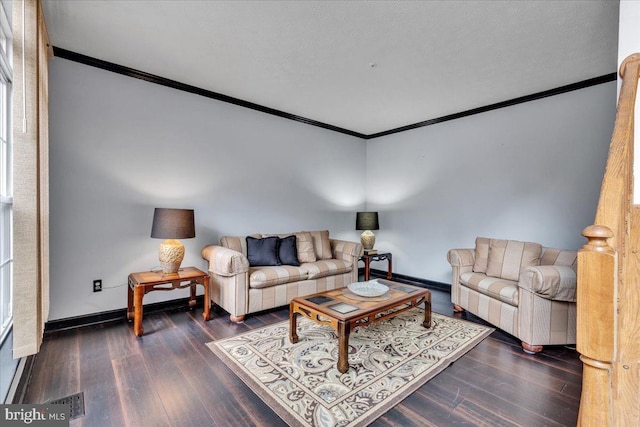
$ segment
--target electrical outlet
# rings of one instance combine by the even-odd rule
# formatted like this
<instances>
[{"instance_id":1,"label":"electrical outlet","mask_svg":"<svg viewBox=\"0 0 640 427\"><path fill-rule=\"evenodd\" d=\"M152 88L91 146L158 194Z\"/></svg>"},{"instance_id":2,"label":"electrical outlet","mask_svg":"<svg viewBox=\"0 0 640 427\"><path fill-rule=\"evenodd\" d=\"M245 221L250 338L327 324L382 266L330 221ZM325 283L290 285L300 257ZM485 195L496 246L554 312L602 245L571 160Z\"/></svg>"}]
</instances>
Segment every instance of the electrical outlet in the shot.
<instances>
[{"instance_id":1,"label":"electrical outlet","mask_svg":"<svg viewBox=\"0 0 640 427\"><path fill-rule=\"evenodd\" d=\"M93 292L98 292L102 291L102 280L100 279L96 280L93 280Z\"/></svg>"}]
</instances>

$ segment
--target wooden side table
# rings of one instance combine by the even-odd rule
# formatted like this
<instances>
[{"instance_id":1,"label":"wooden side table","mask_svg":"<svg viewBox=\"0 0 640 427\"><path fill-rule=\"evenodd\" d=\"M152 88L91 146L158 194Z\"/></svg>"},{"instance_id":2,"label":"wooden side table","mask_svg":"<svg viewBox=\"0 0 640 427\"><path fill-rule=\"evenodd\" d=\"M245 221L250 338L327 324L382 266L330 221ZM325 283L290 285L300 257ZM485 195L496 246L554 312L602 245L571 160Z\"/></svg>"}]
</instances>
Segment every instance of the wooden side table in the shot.
<instances>
[{"instance_id":1,"label":"wooden side table","mask_svg":"<svg viewBox=\"0 0 640 427\"><path fill-rule=\"evenodd\" d=\"M196 285L202 285L204 288L204 308L203 317L206 322L210 318L209 278L208 274L194 267L187 267L175 273L167 274L149 271L133 273L128 276L128 296L127 319L134 322L134 334L139 337L143 335L143 328L142 324L143 312L143 296L152 291L169 291L175 289L181 289L189 287L191 291L189 302L189 308L195 307L196 301Z\"/></svg>"},{"instance_id":2,"label":"wooden side table","mask_svg":"<svg viewBox=\"0 0 640 427\"><path fill-rule=\"evenodd\" d=\"M378 261L387 260L388 264L388 271L386 279L390 280L392 277L392 254L387 252L382 252L374 254L365 254L359 259L365 262L365 266L364 273L365 277L364 278L367 282L370 278L370 261Z\"/></svg>"}]
</instances>

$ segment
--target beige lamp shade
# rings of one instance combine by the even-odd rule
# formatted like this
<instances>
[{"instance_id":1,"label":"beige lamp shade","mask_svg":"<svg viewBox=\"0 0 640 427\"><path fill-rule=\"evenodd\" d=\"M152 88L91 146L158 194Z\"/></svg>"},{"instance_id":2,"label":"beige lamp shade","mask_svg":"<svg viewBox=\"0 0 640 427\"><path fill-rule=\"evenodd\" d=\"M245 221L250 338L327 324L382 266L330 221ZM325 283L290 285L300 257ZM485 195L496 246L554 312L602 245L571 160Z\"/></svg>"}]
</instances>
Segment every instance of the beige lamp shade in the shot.
<instances>
[{"instance_id":1,"label":"beige lamp shade","mask_svg":"<svg viewBox=\"0 0 640 427\"><path fill-rule=\"evenodd\" d=\"M192 209L181 209L155 208L151 234L151 238L161 238L166 239L161 244L159 250L159 260L161 264L163 273L176 273L179 269L184 257L185 249L183 245L178 239L191 238L195 237L194 212Z\"/></svg>"}]
</instances>

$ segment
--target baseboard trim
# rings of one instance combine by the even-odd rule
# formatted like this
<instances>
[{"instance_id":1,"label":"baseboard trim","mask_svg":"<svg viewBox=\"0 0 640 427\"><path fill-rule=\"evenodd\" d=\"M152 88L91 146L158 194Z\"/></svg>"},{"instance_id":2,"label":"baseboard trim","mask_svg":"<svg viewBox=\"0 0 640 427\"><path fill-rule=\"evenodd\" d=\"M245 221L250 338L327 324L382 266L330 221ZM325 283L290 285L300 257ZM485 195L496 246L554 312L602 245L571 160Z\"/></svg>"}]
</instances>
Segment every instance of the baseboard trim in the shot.
<instances>
[{"instance_id":1,"label":"baseboard trim","mask_svg":"<svg viewBox=\"0 0 640 427\"><path fill-rule=\"evenodd\" d=\"M44 335L67 330L119 321L126 321L127 308L113 310L78 316L45 322L45 328ZM163 302L147 304L144 305L144 313L149 313L188 308L189 297L178 299ZM204 297L201 295L196 296L196 308L203 307Z\"/></svg>"},{"instance_id":2,"label":"baseboard trim","mask_svg":"<svg viewBox=\"0 0 640 427\"><path fill-rule=\"evenodd\" d=\"M113 322L119 322L126 321L127 308L118 309L85 315L77 316L56 320L46 322L44 334L46 336L52 333ZM392 273L392 280L407 284L450 292L451 288L450 284L394 273ZM149 313L188 308L189 297L185 298L144 305L144 312ZM370 272L371 278L386 278L388 272L371 268ZM204 297L200 295L196 297L196 308L203 308ZM359 271L362 275L364 271L362 267Z\"/></svg>"},{"instance_id":3,"label":"baseboard trim","mask_svg":"<svg viewBox=\"0 0 640 427\"><path fill-rule=\"evenodd\" d=\"M7 404L22 404L24 401L24 397L31 377L33 366L35 361L36 355L30 355L20 359L18 366L15 373L8 393L5 402Z\"/></svg>"}]
</instances>

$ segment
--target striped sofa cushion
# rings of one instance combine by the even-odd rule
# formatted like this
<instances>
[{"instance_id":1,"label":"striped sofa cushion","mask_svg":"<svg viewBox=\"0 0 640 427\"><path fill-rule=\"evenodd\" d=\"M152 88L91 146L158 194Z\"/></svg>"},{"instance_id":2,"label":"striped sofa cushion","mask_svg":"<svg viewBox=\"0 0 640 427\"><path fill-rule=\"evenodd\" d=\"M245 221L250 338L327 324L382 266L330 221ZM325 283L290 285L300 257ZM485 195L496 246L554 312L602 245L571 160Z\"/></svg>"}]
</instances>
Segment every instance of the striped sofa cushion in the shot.
<instances>
[{"instance_id":1,"label":"striped sofa cushion","mask_svg":"<svg viewBox=\"0 0 640 427\"><path fill-rule=\"evenodd\" d=\"M487 276L496 277L508 280L518 281L520 272L523 267L540 265L540 259L542 250L542 246L538 243L524 242L508 240L491 239L489 250L487 268L486 272Z\"/></svg>"},{"instance_id":2,"label":"striped sofa cushion","mask_svg":"<svg viewBox=\"0 0 640 427\"><path fill-rule=\"evenodd\" d=\"M332 259L328 260L320 260L313 263L303 263L300 267L308 272L308 279L315 279L333 275L346 273L352 271L352 266L351 262L341 260Z\"/></svg>"},{"instance_id":3,"label":"striped sofa cushion","mask_svg":"<svg viewBox=\"0 0 640 427\"><path fill-rule=\"evenodd\" d=\"M469 288L478 292L516 307L518 306L518 287L517 282L488 276L482 273L468 272L460 275L460 282Z\"/></svg>"},{"instance_id":4,"label":"striped sofa cushion","mask_svg":"<svg viewBox=\"0 0 640 427\"><path fill-rule=\"evenodd\" d=\"M544 248L541 258L540 265L561 265L570 266L576 271L577 257L577 251L573 250L560 249L552 248Z\"/></svg>"},{"instance_id":5,"label":"striped sofa cushion","mask_svg":"<svg viewBox=\"0 0 640 427\"><path fill-rule=\"evenodd\" d=\"M249 284L250 288L263 288L296 281L305 280L308 278L308 274L307 270L300 267L288 265L284 265L280 266L263 266L251 267L249 271L250 275L249 280Z\"/></svg>"}]
</instances>

